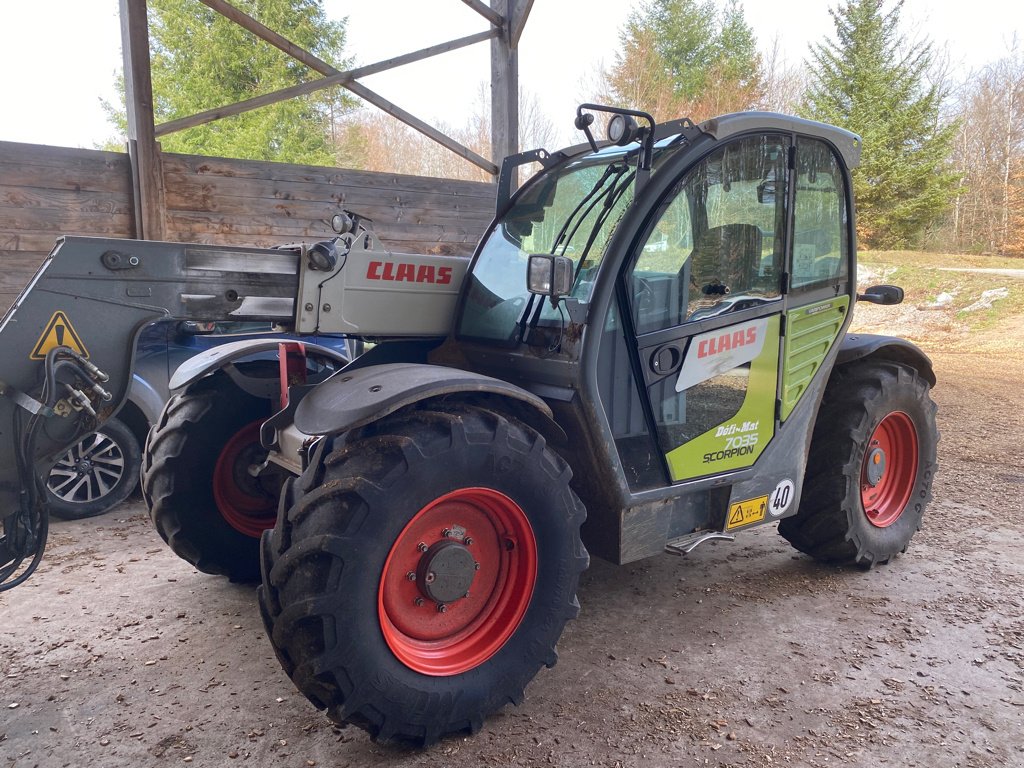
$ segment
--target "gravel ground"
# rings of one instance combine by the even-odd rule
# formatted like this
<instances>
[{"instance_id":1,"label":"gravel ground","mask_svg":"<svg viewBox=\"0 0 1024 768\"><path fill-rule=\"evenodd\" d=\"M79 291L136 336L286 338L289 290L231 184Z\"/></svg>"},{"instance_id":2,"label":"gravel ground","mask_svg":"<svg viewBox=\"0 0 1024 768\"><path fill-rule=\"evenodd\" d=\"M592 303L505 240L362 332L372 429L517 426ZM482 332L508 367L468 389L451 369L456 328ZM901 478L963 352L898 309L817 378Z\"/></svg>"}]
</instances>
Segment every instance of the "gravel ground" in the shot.
<instances>
[{"instance_id":1,"label":"gravel ground","mask_svg":"<svg viewBox=\"0 0 1024 768\"><path fill-rule=\"evenodd\" d=\"M199 574L163 547L137 500L95 520L54 524L48 556L32 582L0 598L0 767L204 765L359 766L511 765L610 766L1024 766L1024 557L1020 547L1024 416L1024 357L1019 341L1002 333L972 345L932 345L941 385L935 390L942 436L935 501L908 553L887 566L865 571L822 566L793 550L769 527L742 534L734 543L706 544L684 559L665 555L620 568L596 561L581 580L582 613L561 638L559 663L532 682L523 705L494 715L475 738L448 738L425 752L372 743L359 729L337 729L292 688L263 635L253 589Z\"/></svg>"}]
</instances>

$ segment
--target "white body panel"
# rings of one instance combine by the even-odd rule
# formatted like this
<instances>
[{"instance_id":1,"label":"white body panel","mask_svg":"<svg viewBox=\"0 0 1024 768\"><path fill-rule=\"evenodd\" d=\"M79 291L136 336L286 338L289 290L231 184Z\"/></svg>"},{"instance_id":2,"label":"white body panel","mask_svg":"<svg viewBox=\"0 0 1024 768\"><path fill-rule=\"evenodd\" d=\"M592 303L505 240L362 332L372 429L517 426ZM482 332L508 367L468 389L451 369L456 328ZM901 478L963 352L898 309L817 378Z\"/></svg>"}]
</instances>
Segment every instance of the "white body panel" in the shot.
<instances>
[{"instance_id":1,"label":"white body panel","mask_svg":"<svg viewBox=\"0 0 1024 768\"><path fill-rule=\"evenodd\" d=\"M442 336L450 332L456 301L470 260L464 257L397 253L386 250L374 236L365 232L355 236L347 235L338 240L339 253L350 248L333 271L314 271L303 263L300 276L300 292L296 315L297 333L343 333L364 336Z\"/></svg>"}]
</instances>

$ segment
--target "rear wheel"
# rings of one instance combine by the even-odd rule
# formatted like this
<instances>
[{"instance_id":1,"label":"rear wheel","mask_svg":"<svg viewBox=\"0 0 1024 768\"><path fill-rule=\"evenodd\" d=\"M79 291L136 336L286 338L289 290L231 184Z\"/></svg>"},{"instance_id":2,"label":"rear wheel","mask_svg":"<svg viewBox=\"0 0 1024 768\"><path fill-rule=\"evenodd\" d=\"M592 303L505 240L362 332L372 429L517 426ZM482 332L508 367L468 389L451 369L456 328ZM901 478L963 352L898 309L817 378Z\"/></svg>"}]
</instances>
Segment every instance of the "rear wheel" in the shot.
<instances>
[{"instance_id":1,"label":"rear wheel","mask_svg":"<svg viewBox=\"0 0 1024 768\"><path fill-rule=\"evenodd\" d=\"M55 463L46 480L49 510L55 517L66 519L83 519L104 513L128 497L139 483L140 449L137 439L127 426L115 418L105 421L98 431L84 438L73 446Z\"/></svg>"},{"instance_id":2,"label":"rear wheel","mask_svg":"<svg viewBox=\"0 0 1024 768\"><path fill-rule=\"evenodd\" d=\"M175 553L205 573L226 575L235 580L256 580L259 575L259 537L262 531L273 526L283 477L273 466L265 467L266 452L259 444L259 424L270 415L270 402L242 392L225 377L213 377L169 399L159 421L149 435L143 459L143 492L157 531Z\"/></svg>"},{"instance_id":3,"label":"rear wheel","mask_svg":"<svg viewBox=\"0 0 1024 768\"><path fill-rule=\"evenodd\" d=\"M428 745L447 733L480 729L484 718L509 702L520 703L526 685L542 666L556 663L555 645L566 622L577 614L576 585L589 560L578 534L585 512L569 485L571 471L534 430L512 419L482 408L462 407L452 411L417 410L393 415L332 452L323 463L289 485L281 502L291 506L263 538L263 584L258 593L266 627L281 663L300 691L338 723L354 723L379 738L398 738Z\"/></svg>"},{"instance_id":4,"label":"rear wheel","mask_svg":"<svg viewBox=\"0 0 1024 768\"><path fill-rule=\"evenodd\" d=\"M936 448L938 437L935 419L936 406L930 398L928 385L912 367L892 362L871 362L848 365L834 374L829 384L816 422L798 514L780 521L779 530L796 548L823 561L869 566L888 562L894 555L905 552L913 535L920 527L936 470Z\"/></svg>"}]
</instances>

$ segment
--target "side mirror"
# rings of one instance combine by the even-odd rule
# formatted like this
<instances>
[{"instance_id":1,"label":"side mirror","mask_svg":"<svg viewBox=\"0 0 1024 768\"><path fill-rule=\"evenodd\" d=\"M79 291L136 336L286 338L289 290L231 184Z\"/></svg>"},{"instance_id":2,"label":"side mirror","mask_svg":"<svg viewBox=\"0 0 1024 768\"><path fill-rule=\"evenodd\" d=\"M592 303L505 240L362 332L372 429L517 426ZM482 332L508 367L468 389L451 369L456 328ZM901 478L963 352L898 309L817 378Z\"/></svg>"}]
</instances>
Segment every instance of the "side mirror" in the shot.
<instances>
[{"instance_id":1,"label":"side mirror","mask_svg":"<svg viewBox=\"0 0 1024 768\"><path fill-rule=\"evenodd\" d=\"M890 285L876 285L868 288L864 294L857 294L857 300L883 305L894 305L902 303L904 299L904 290L898 286Z\"/></svg>"},{"instance_id":2,"label":"side mirror","mask_svg":"<svg viewBox=\"0 0 1024 768\"><path fill-rule=\"evenodd\" d=\"M546 254L530 254L528 265L528 292L537 295L548 296L554 307L560 297L568 295L572 289L574 274L574 264L570 257Z\"/></svg>"}]
</instances>

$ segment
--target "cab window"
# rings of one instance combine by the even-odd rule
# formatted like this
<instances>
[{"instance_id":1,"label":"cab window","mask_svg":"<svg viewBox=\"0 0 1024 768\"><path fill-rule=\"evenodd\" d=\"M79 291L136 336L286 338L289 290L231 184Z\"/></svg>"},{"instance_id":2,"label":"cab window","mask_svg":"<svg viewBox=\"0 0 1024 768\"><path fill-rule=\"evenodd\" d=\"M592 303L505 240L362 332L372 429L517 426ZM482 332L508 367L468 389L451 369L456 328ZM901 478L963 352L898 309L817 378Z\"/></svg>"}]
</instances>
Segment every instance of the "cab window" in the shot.
<instances>
[{"instance_id":1,"label":"cab window","mask_svg":"<svg viewBox=\"0 0 1024 768\"><path fill-rule=\"evenodd\" d=\"M669 194L640 251L630 275L633 316L637 333L641 334L676 326L685 322L713 317L778 299L783 261L787 196L786 192L788 139L785 135L761 135L735 141L713 152L685 175Z\"/></svg>"},{"instance_id":2,"label":"cab window","mask_svg":"<svg viewBox=\"0 0 1024 768\"><path fill-rule=\"evenodd\" d=\"M795 290L817 286L845 279L848 273L849 247L846 191L839 163L831 149L822 141L800 137L797 141L796 164L796 189L794 209L794 237L791 287Z\"/></svg>"}]
</instances>

